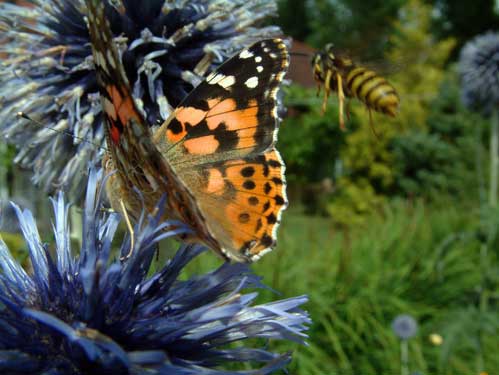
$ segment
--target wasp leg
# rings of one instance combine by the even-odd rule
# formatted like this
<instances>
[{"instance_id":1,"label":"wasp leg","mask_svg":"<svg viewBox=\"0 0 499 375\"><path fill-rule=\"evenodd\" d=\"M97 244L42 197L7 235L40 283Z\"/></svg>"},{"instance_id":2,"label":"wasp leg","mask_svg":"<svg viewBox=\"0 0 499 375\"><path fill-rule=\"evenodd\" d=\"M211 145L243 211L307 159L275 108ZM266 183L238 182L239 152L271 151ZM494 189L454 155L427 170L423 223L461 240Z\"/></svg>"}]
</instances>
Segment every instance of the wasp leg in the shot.
<instances>
[{"instance_id":1,"label":"wasp leg","mask_svg":"<svg viewBox=\"0 0 499 375\"><path fill-rule=\"evenodd\" d=\"M379 135L376 133L373 122L372 116L372 112L370 108L368 108L369 117L369 121L371 129L373 133L378 140L380 139Z\"/></svg>"},{"instance_id":2,"label":"wasp leg","mask_svg":"<svg viewBox=\"0 0 499 375\"><path fill-rule=\"evenodd\" d=\"M332 71L328 69L324 83L325 89L325 90L322 107L322 114L324 115L325 111L326 113L327 102L330 92L330 82L332 74Z\"/></svg>"},{"instance_id":3,"label":"wasp leg","mask_svg":"<svg viewBox=\"0 0 499 375\"><path fill-rule=\"evenodd\" d=\"M348 99L346 101L346 116L349 123L351 118L350 113L350 109L351 101L352 100Z\"/></svg>"},{"instance_id":4,"label":"wasp leg","mask_svg":"<svg viewBox=\"0 0 499 375\"><path fill-rule=\"evenodd\" d=\"M320 95L321 89L321 84L318 80L317 82L317 91L316 96L318 97Z\"/></svg>"},{"instance_id":5,"label":"wasp leg","mask_svg":"<svg viewBox=\"0 0 499 375\"><path fill-rule=\"evenodd\" d=\"M123 214L127 228L130 234L131 242L130 249L127 255L123 257L120 257L120 260L123 261L127 259L132 255L135 244L134 231L133 227L129 219L126 208L124 204L123 200L120 199L120 204Z\"/></svg>"},{"instance_id":6,"label":"wasp leg","mask_svg":"<svg viewBox=\"0 0 499 375\"><path fill-rule=\"evenodd\" d=\"M341 75L337 73L336 75L337 79L338 90L339 106L339 120L340 128L343 132L344 131L346 130L344 122L344 106L345 98L342 85L342 79Z\"/></svg>"}]
</instances>

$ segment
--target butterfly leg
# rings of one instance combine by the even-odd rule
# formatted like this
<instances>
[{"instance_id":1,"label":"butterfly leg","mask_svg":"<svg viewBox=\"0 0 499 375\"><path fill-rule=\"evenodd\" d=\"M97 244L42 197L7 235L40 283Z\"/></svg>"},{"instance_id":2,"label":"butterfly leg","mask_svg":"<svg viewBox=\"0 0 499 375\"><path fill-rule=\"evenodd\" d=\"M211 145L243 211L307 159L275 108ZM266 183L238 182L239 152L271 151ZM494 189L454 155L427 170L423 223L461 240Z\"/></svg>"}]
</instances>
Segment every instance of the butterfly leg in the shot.
<instances>
[{"instance_id":1,"label":"butterfly leg","mask_svg":"<svg viewBox=\"0 0 499 375\"><path fill-rule=\"evenodd\" d=\"M344 131L346 130L344 122L344 108L345 96L343 90L342 82L342 78L340 74L336 73L338 89L339 107L339 120L340 128L343 132Z\"/></svg>"},{"instance_id":2,"label":"butterfly leg","mask_svg":"<svg viewBox=\"0 0 499 375\"><path fill-rule=\"evenodd\" d=\"M120 204L123 215L125 219L125 222L129 231L131 240L130 250L126 256L120 258L121 262L127 259L132 255L135 244L135 239L134 230L130 220L128 216L126 208L124 203L122 199L120 199Z\"/></svg>"}]
</instances>

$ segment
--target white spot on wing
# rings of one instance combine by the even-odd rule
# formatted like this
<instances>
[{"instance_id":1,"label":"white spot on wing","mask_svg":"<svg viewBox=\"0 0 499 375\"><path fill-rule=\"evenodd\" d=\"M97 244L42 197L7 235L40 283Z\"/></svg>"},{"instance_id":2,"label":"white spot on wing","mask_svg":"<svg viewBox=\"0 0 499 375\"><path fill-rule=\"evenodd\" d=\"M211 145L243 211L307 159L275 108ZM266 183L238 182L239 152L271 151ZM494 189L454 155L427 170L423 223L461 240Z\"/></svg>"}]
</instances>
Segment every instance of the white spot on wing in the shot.
<instances>
[{"instance_id":1,"label":"white spot on wing","mask_svg":"<svg viewBox=\"0 0 499 375\"><path fill-rule=\"evenodd\" d=\"M258 83L258 77L254 76L245 81L245 85L249 88L253 88L257 87Z\"/></svg>"},{"instance_id":2,"label":"white spot on wing","mask_svg":"<svg viewBox=\"0 0 499 375\"><path fill-rule=\"evenodd\" d=\"M210 79L209 79L208 83L211 85L217 84L226 77L222 74L216 74Z\"/></svg>"},{"instance_id":3,"label":"white spot on wing","mask_svg":"<svg viewBox=\"0 0 499 375\"><path fill-rule=\"evenodd\" d=\"M108 116L115 120L117 119L117 116L114 105L104 96L102 98L102 103L105 111Z\"/></svg>"},{"instance_id":4,"label":"white spot on wing","mask_svg":"<svg viewBox=\"0 0 499 375\"><path fill-rule=\"evenodd\" d=\"M101 68L107 72L107 67L104 56L102 54L100 51L95 51L95 59L96 65L101 67Z\"/></svg>"},{"instance_id":5,"label":"white spot on wing","mask_svg":"<svg viewBox=\"0 0 499 375\"><path fill-rule=\"evenodd\" d=\"M209 74L206 79L208 81L212 80L215 76L216 74L217 73L213 72Z\"/></svg>"},{"instance_id":6,"label":"white spot on wing","mask_svg":"<svg viewBox=\"0 0 499 375\"><path fill-rule=\"evenodd\" d=\"M261 73L263 71L263 67L261 66L257 66L257 68L256 68L259 73Z\"/></svg>"},{"instance_id":7,"label":"white spot on wing","mask_svg":"<svg viewBox=\"0 0 499 375\"><path fill-rule=\"evenodd\" d=\"M262 57L260 56L256 56L255 58L255 62L258 63L260 63L262 61Z\"/></svg>"},{"instance_id":8,"label":"white spot on wing","mask_svg":"<svg viewBox=\"0 0 499 375\"><path fill-rule=\"evenodd\" d=\"M246 59L254 56L253 53L248 50L243 50L239 55L240 58L242 59Z\"/></svg>"},{"instance_id":9,"label":"white spot on wing","mask_svg":"<svg viewBox=\"0 0 499 375\"><path fill-rule=\"evenodd\" d=\"M225 89L226 89L232 86L235 82L235 77L233 76L226 76L217 83Z\"/></svg>"}]
</instances>

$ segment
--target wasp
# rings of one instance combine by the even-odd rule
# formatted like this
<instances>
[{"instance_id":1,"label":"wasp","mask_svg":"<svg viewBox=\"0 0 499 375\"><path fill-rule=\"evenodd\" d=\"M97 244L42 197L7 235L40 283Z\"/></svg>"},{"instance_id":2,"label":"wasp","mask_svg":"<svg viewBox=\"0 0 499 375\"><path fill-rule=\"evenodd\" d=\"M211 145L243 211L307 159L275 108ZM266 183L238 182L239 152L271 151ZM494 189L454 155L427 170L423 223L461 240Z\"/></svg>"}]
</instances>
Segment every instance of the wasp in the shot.
<instances>
[{"instance_id":1,"label":"wasp","mask_svg":"<svg viewBox=\"0 0 499 375\"><path fill-rule=\"evenodd\" d=\"M372 110L394 117L395 117L398 111L399 103L399 97L394 87L383 77L374 71L356 64L348 56L344 55L335 54L332 44L327 44L325 48L315 53L312 59L313 76L318 86L318 95L320 94L321 86L324 86L324 95L322 107L323 114L325 112L328 98L330 94L331 90L337 92L339 103L339 122L341 130L345 130L344 119L344 108L345 98L356 98L362 102L367 108L369 112L370 122L372 127Z\"/></svg>"}]
</instances>

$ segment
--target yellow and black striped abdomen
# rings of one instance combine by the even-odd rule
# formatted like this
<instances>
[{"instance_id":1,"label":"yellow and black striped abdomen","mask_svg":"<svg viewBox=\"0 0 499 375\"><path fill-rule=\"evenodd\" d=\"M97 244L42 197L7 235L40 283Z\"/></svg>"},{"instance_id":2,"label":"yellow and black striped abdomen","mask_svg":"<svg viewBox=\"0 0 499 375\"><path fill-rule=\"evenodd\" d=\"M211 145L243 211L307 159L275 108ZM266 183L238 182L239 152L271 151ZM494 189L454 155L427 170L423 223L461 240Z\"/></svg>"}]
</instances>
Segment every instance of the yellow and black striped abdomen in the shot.
<instances>
[{"instance_id":1,"label":"yellow and black striped abdomen","mask_svg":"<svg viewBox=\"0 0 499 375\"><path fill-rule=\"evenodd\" d=\"M398 95L394 87L384 78L373 71L362 67L355 67L346 74L345 87L345 94L349 97L356 97L365 104L368 108L394 117L398 111L399 101Z\"/></svg>"}]
</instances>

